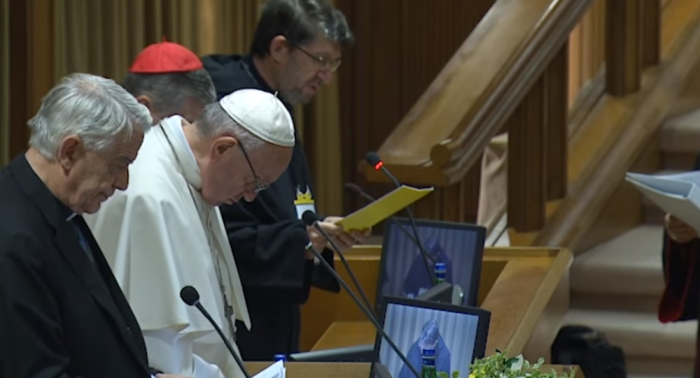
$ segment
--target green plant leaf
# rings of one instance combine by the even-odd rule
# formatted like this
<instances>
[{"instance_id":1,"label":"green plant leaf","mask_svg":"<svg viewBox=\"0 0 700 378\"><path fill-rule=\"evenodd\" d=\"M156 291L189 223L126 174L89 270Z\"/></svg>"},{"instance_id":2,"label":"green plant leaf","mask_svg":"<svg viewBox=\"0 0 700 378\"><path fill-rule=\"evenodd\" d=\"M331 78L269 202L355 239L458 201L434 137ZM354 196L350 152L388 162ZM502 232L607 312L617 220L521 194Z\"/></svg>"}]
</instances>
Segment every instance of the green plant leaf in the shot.
<instances>
[{"instance_id":1,"label":"green plant leaf","mask_svg":"<svg viewBox=\"0 0 700 378\"><path fill-rule=\"evenodd\" d=\"M475 360L470 366L470 373L469 378L575 378L575 369L565 368L562 375L558 375L553 369L551 372L543 372L541 369L545 362L544 358L539 358L535 364L528 362L521 354L515 357L508 357L507 352L496 351L498 352L484 358ZM459 372L452 372L452 378L459 378ZM440 375L441 378L445 377Z\"/></svg>"}]
</instances>

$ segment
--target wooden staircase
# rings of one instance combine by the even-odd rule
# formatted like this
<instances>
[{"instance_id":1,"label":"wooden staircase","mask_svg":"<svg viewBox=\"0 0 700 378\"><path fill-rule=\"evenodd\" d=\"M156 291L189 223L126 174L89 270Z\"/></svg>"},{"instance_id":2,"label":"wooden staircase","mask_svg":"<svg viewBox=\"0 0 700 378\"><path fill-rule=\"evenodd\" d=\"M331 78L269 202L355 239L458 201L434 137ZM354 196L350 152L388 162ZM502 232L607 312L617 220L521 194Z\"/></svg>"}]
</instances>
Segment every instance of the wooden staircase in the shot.
<instances>
[{"instance_id":1,"label":"wooden staircase","mask_svg":"<svg viewBox=\"0 0 700 378\"><path fill-rule=\"evenodd\" d=\"M643 224L587 251L581 251L571 269L571 309L565 321L569 324L583 324L604 331L611 343L623 348L627 356L628 370L631 374L643 376L691 376L695 354L696 321L661 325L656 316L657 305L664 286L661 255L664 214L648 200L639 198ZM669 119L661 128L657 144L660 156L661 174L688 170L692 167L695 157L700 151L700 109Z\"/></svg>"},{"instance_id":2,"label":"wooden staircase","mask_svg":"<svg viewBox=\"0 0 700 378\"><path fill-rule=\"evenodd\" d=\"M474 223L480 180L480 158L492 137L508 132L507 170L508 192L506 211L508 241L515 246L554 246L568 248L578 255L571 269L571 309L565 323L585 324L604 331L612 343L625 349L630 374L648 377L691 376L695 351L696 323L660 325L655 310L663 285L661 265L661 212L642 200L641 195L624 182L624 173L631 170L644 173L689 169L700 149L700 110L700 66L700 3L696 0L575 0L569 1L541 0L524 2L497 0L447 65L379 148L386 165L403 183L437 187L435 192L415 206L416 217ZM569 61L572 29L578 25L600 30L600 51L591 48L598 60L581 62L581 66L595 66L595 71L578 90L573 107L564 101L571 78L581 75ZM383 183L386 177L361 163L361 169L369 182ZM590 10L602 4L604 25L590 24Z\"/></svg>"}]
</instances>

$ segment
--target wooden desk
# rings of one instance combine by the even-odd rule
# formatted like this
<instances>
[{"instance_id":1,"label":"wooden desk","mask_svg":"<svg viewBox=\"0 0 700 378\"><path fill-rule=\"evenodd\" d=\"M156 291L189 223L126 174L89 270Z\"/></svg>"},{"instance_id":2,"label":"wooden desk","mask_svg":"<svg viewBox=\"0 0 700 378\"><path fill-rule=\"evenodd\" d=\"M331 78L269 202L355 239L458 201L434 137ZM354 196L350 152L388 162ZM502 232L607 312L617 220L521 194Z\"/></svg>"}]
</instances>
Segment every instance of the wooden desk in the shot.
<instances>
[{"instance_id":1,"label":"wooden desk","mask_svg":"<svg viewBox=\"0 0 700 378\"><path fill-rule=\"evenodd\" d=\"M572 261L572 255L568 250L537 248L486 248L481 280L481 307L490 310L492 314L486 354L492 354L496 349L507 350L512 355L523 353L528 360L535 361L541 356L549 361L551 344L559 329L569 305L569 288L568 269ZM349 318L347 311L342 311L331 323L311 349L316 350L352 346L375 343L375 333L370 323L360 316ZM376 277L375 287L364 286L371 302L376 291ZM365 264L372 259L364 254L361 259ZM334 300L339 301L348 295L343 293ZM325 303L326 308L334 303ZM343 307L352 305L344 302Z\"/></svg>"},{"instance_id":2,"label":"wooden desk","mask_svg":"<svg viewBox=\"0 0 700 378\"><path fill-rule=\"evenodd\" d=\"M287 377L292 378L365 378L369 378L370 368L370 363L316 363L294 362L289 362L286 364L287 370ZM246 366L251 374L256 374L272 364L268 362L246 362ZM561 373L562 369L566 369L566 367L560 366L547 366L547 371L553 368L557 371ZM575 378L586 378L578 370Z\"/></svg>"},{"instance_id":3,"label":"wooden desk","mask_svg":"<svg viewBox=\"0 0 700 378\"><path fill-rule=\"evenodd\" d=\"M376 335L376 331L369 321L338 321L333 323L314 346L312 349L314 351L366 344L374 344Z\"/></svg>"}]
</instances>

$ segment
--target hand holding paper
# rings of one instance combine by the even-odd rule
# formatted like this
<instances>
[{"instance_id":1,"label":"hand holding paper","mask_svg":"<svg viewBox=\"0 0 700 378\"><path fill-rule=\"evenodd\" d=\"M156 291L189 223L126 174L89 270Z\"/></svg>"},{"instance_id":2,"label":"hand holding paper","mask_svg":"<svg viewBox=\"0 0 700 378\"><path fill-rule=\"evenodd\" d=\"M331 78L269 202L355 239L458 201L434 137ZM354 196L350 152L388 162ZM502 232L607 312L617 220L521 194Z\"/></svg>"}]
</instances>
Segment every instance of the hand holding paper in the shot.
<instances>
[{"instance_id":1,"label":"hand holding paper","mask_svg":"<svg viewBox=\"0 0 700 378\"><path fill-rule=\"evenodd\" d=\"M664 221L665 227L668 234L671 239L678 243L685 243L690 241L698 237L697 232L690 226L684 222L670 214L666 214Z\"/></svg>"}]
</instances>

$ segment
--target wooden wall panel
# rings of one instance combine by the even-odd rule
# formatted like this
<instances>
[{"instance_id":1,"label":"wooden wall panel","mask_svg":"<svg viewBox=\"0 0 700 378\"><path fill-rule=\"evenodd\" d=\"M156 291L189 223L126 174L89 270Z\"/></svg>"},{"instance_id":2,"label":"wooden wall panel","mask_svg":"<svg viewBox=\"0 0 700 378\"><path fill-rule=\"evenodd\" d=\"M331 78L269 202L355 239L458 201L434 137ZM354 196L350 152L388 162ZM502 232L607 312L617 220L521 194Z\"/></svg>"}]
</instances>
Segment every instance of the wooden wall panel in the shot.
<instances>
[{"instance_id":1,"label":"wooden wall panel","mask_svg":"<svg viewBox=\"0 0 700 378\"><path fill-rule=\"evenodd\" d=\"M465 1L461 0L442 0L438 2L407 2L399 0L367 1L337 0L336 4L345 14L356 37L356 45L344 55L344 62L339 73L341 92L342 135L344 182L355 182L376 197L393 188L387 184L369 184L358 170L357 162L363 160L366 153L379 147L448 61L496 0ZM344 208L347 213L364 205L363 200L347 194L344 198ZM463 193L452 193L447 197L441 194L435 198L436 202L446 201L448 197L475 197L469 192ZM475 209L465 208L465 213L475 213ZM477 185L463 184L466 190Z\"/></svg>"},{"instance_id":2,"label":"wooden wall panel","mask_svg":"<svg viewBox=\"0 0 700 378\"><path fill-rule=\"evenodd\" d=\"M9 27L10 31L10 86L12 93L10 97L9 149L10 159L24 151L27 147L28 133L27 122L38 110L41 99L54 84L53 69L54 56L53 51L53 0L28 0L24 1L10 1L9 8L10 23Z\"/></svg>"},{"instance_id":3,"label":"wooden wall panel","mask_svg":"<svg viewBox=\"0 0 700 378\"><path fill-rule=\"evenodd\" d=\"M27 61L28 39L27 27L26 23L27 17L27 6L23 2L15 1L10 1L9 8L9 31L11 36L9 50L9 55L10 61L9 66L10 70L13 74L10 77L10 86L12 94L9 99L9 123L8 138L10 159L22 151L26 143L28 136L28 131L26 126L27 116L26 104L28 89Z\"/></svg>"},{"instance_id":4,"label":"wooden wall panel","mask_svg":"<svg viewBox=\"0 0 700 378\"><path fill-rule=\"evenodd\" d=\"M9 140L8 142L10 118L9 116L10 88L10 70L9 72L10 56L9 52L10 48L9 21L9 0L0 0L0 166L6 164L9 158Z\"/></svg>"}]
</instances>

